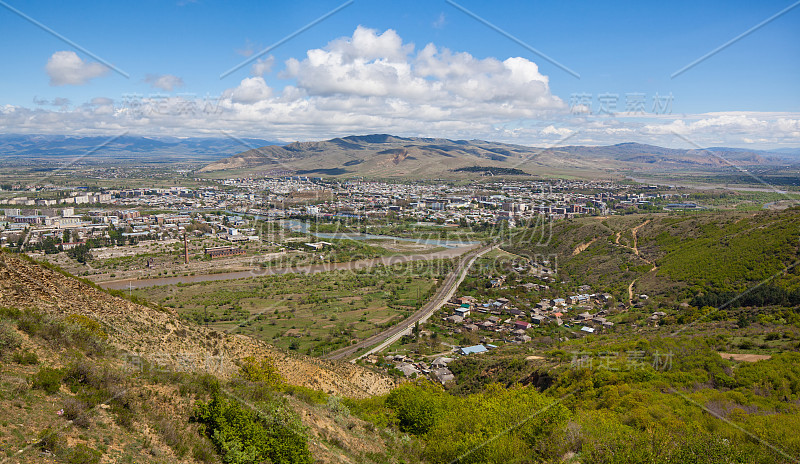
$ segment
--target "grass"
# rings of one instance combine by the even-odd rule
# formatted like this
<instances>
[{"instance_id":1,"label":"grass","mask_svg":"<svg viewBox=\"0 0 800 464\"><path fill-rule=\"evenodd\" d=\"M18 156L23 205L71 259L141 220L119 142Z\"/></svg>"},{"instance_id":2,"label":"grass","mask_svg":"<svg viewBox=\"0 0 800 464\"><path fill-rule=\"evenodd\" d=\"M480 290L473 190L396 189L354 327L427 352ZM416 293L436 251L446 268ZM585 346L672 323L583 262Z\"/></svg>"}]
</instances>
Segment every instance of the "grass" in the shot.
<instances>
[{"instance_id":1,"label":"grass","mask_svg":"<svg viewBox=\"0 0 800 464\"><path fill-rule=\"evenodd\" d=\"M133 291L134 295L175 309L184 317L201 324L206 323L219 330L243 334L265 340L276 346L316 355L341 347L356 338L365 338L405 318L425 302L435 289L439 278L450 269L449 261L431 261L410 262L389 267L380 266L358 271L340 271L312 274L291 274L137 289Z\"/></svg>"}]
</instances>

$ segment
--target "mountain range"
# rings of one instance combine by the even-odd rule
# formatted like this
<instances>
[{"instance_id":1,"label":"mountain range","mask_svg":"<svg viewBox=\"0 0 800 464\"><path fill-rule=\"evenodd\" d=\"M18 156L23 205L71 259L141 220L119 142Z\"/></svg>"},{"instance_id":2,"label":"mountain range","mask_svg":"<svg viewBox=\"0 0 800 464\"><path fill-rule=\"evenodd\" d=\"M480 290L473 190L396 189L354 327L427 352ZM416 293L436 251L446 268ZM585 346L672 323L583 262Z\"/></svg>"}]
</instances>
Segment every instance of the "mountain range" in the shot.
<instances>
[{"instance_id":1,"label":"mountain range","mask_svg":"<svg viewBox=\"0 0 800 464\"><path fill-rule=\"evenodd\" d=\"M312 176L361 176L377 178L458 178L488 175L571 175L595 177L618 173L712 172L741 170L744 166L774 169L800 163L800 151L793 149L767 151L720 147L704 149L675 149L637 143L626 143L604 146L535 147L478 140L453 140L441 138L402 137L385 134L350 136L321 141L285 143L263 139L227 137L205 138L149 137L125 135L115 137L95 136L33 135L8 134L0 136L0 163L16 165L72 162L78 159L80 164L109 163L163 164L180 163L196 166L199 172L214 176L248 175L281 172Z\"/></svg>"},{"instance_id":2,"label":"mountain range","mask_svg":"<svg viewBox=\"0 0 800 464\"><path fill-rule=\"evenodd\" d=\"M248 148L281 143L262 139L246 139L222 137L210 138L145 137L129 135L113 136L81 136L0 134L0 161L15 163L44 162L62 162L66 160L81 159L83 163L99 162L171 163L184 162L207 163L236 154Z\"/></svg>"},{"instance_id":3,"label":"mountain range","mask_svg":"<svg viewBox=\"0 0 800 464\"><path fill-rule=\"evenodd\" d=\"M710 171L756 166L776 167L786 166L800 161L790 153L778 153L719 147L707 149L673 149L637 143L623 143L607 146L570 146L541 148L476 140L459 140L400 137L384 134L352 136L314 142L296 142L284 145L270 145L245 151L230 157L212 162L199 171L208 173L224 171L228 174L248 174L279 169L310 176L348 176L438 178L461 177L469 173L480 175L530 175L572 172L577 169L586 173L627 172Z\"/></svg>"}]
</instances>

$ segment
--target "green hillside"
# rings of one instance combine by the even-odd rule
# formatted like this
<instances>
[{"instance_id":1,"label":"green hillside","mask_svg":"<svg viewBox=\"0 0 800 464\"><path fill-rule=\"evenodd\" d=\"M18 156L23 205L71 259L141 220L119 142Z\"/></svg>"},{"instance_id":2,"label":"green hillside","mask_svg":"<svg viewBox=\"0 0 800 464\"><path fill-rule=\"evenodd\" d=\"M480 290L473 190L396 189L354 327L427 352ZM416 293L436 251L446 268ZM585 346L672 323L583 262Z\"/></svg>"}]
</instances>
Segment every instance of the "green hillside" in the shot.
<instances>
[{"instance_id":1,"label":"green hillside","mask_svg":"<svg viewBox=\"0 0 800 464\"><path fill-rule=\"evenodd\" d=\"M605 218L591 217L554 222L551 239L542 245L529 239L533 233L522 228L508 247L509 251L530 256L555 254L558 261L559 277L576 284L588 284L598 291L607 291L623 298L629 284L636 279L636 292L662 296L675 301L684 301L700 296L708 297L702 302L713 306L724 303L723 298L712 298L708 295L731 296L762 284L741 297L735 304L742 305L776 304L794 306L799 304L800 269L796 266L800 241L800 208L779 211L767 211L755 213L711 212L686 215L666 214L614 216ZM582 244L585 248L575 253Z\"/></svg>"}]
</instances>

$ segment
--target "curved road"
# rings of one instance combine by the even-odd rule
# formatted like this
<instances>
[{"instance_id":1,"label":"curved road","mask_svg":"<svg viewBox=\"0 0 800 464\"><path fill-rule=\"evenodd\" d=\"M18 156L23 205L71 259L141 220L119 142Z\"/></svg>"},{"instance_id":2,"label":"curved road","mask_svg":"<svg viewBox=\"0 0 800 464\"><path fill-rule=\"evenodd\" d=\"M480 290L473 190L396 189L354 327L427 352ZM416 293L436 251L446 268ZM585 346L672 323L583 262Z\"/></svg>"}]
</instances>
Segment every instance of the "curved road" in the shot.
<instances>
[{"instance_id":1,"label":"curved road","mask_svg":"<svg viewBox=\"0 0 800 464\"><path fill-rule=\"evenodd\" d=\"M424 322L448 300L449 300L465 277L469 268L478 257L496 247L498 245L489 245L484 247L474 250L463 256L455 270L449 274L430 301L408 318L384 331L346 347L327 354L322 357L326 359L339 360L348 359L364 348L373 347L373 348L361 354L359 358L384 349L406 334L410 332L417 322Z\"/></svg>"}]
</instances>

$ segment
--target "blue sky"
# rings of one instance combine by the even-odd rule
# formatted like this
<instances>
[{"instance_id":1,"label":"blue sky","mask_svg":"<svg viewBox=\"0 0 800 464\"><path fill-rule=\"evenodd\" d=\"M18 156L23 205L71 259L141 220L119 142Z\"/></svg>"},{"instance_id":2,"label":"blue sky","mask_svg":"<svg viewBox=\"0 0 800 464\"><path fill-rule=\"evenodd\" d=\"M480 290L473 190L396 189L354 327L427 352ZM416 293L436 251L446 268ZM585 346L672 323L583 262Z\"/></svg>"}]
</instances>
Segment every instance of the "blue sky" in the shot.
<instances>
[{"instance_id":1,"label":"blue sky","mask_svg":"<svg viewBox=\"0 0 800 464\"><path fill-rule=\"evenodd\" d=\"M11 1L5 3L82 47L82 52L0 5L2 40L0 47L0 123L4 132L181 135L219 135L219 129L240 135L289 140L319 139L351 133L384 132L396 134L488 139L538 145L565 143L614 143L632 140L672 146L721 144L762 148L800 145L800 5L790 10L674 78L673 73L793 4L785 1L631 2L554 1L493 3L462 0L456 3L529 45L522 46L444 1L357 1L266 54L271 66L245 66L222 79L219 75L339 6L342 1L267 2L179 1L103 2ZM152 105L186 105L189 99L196 105L214 101L214 113L166 109L153 117ZM434 46L432 61L423 66L419 56L428 43ZM623 114L629 101L642 100L637 114ZM125 111L134 99L151 113ZM109 70L92 55L114 65L129 78ZM550 57L561 67L530 50L530 46ZM318 61L309 60L309 50L319 50ZM661 98L661 108L652 107L657 94Z\"/></svg>"}]
</instances>

